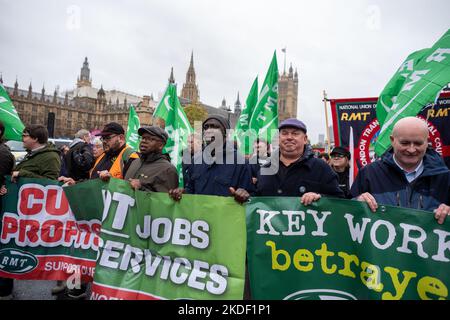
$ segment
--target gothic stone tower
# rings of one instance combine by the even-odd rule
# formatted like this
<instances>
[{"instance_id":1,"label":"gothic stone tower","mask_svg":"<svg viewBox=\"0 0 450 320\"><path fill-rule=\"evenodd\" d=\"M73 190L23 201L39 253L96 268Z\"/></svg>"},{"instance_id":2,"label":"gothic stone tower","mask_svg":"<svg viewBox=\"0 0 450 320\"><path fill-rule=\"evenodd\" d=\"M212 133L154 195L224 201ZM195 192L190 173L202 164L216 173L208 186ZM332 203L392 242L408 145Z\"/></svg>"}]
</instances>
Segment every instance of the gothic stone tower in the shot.
<instances>
[{"instance_id":1,"label":"gothic stone tower","mask_svg":"<svg viewBox=\"0 0 450 320\"><path fill-rule=\"evenodd\" d=\"M286 119L291 118L297 118L297 108L298 86L298 76L297 69L294 74L292 64L289 69L289 73L287 75L284 71L283 74L279 76L278 88L278 92L279 120L280 122Z\"/></svg>"},{"instance_id":2,"label":"gothic stone tower","mask_svg":"<svg viewBox=\"0 0 450 320\"><path fill-rule=\"evenodd\" d=\"M190 100L191 103L195 103L199 102L199 93L198 88L196 82L196 76L194 68L193 57L193 51L191 54L191 58L189 68L187 72L186 78L186 82L183 86L181 93L181 97Z\"/></svg>"},{"instance_id":3,"label":"gothic stone tower","mask_svg":"<svg viewBox=\"0 0 450 320\"><path fill-rule=\"evenodd\" d=\"M91 83L92 81L90 78L90 72L89 65L87 57L85 57L85 60L81 69L80 77L78 77L77 84L77 86L78 88L86 86L91 87Z\"/></svg>"}]
</instances>

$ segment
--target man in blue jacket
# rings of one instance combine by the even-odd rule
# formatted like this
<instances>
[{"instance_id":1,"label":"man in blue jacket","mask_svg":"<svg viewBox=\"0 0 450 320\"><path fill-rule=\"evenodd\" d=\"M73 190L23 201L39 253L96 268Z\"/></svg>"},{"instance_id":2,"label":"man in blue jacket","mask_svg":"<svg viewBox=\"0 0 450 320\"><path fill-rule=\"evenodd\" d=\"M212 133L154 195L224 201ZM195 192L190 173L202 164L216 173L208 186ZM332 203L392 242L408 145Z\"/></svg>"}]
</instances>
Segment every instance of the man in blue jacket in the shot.
<instances>
[{"instance_id":1,"label":"man in blue jacket","mask_svg":"<svg viewBox=\"0 0 450 320\"><path fill-rule=\"evenodd\" d=\"M242 203L248 199L242 196L242 194L247 194L243 191L253 192L254 188L252 181L250 169L244 158L237 151L233 142L227 139L227 130L230 129L230 123L224 118L217 115L210 115L203 123L203 139L204 145L203 152L199 152L194 155L192 164L190 164L188 169L184 171L184 178L185 190L179 189L170 190L169 195L176 200L180 200L182 193L207 195L226 196L233 196L237 202Z\"/></svg>"},{"instance_id":2,"label":"man in blue jacket","mask_svg":"<svg viewBox=\"0 0 450 320\"><path fill-rule=\"evenodd\" d=\"M436 220L441 224L450 213L450 172L437 152L428 147L428 128L426 122L416 117L405 117L397 122L394 126L391 137L392 149L384 154L381 160L371 163L360 171L351 189L352 196L367 203L372 211L375 212L379 204L389 205L430 211L434 212Z\"/></svg>"}]
</instances>

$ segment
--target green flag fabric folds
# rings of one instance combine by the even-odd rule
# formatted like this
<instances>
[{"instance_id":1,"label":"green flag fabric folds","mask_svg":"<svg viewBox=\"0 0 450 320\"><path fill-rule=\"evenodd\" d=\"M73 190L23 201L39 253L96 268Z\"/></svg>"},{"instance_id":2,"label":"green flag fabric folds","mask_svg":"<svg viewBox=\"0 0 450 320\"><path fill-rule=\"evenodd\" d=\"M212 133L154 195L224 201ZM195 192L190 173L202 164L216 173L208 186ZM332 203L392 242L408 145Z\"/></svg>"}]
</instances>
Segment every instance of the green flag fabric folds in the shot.
<instances>
[{"instance_id":1,"label":"green flag fabric folds","mask_svg":"<svg viewBox=\"0 0 450 320\"><path fill-rule=\"evenodd\" d=\"M169 83L166 91L163 97L159 103L153 115L154 118L162 118L165 122L165 129L169 136L169 138L163 151L165 153L169 154L172 163L177 169L180 187L184 186L183 185L182 160L182 151L187 145L187 137L194 132L181 105L177 95L177 89L175 84Z\"/></svg>"},{"instance_id":2,"label":"green flag fabric folds","mask_svg":"<svg viewBox=\"0 0 450 320\"><path fill-rule=\"evenodd\" d=\"M24 127L24 125L19 117L19 116L6 90L2 84L0 84L0 121L2 121L5 127L4 139L9 140L22 141L22 134Z\"/></svg>"},{"instance_id":3,"label":"green flag fabric folds","mask_svg":"<svg viewBox=\"0 0 450 320\"><path fill-rule=\"evenodd\" d=\"M241 153L247 155L252 154L252 144L255 138L249 130L249 123L255 107L258 100L258 78L256 77L251 88L246 101L245 106L240 115L235 128L235 136L237 140L239 149Z\"/></svg>"},{"instance_id":4,"label":"green flag fabric folds","mask_svg":"<svg viewBox=\"0 0 450 320\"><path fill-rule=\"evenodd\" d=\"M380 124L383 124L386 118L386 117L397 98L397 96L410 75L414 71L414 67L418 64L429 50L429 47L415 52L409 55L406 60L402 63L398 70L385 87L380 95L377 103L376 110L377 118Z\"/></svg>"},{"instance_id":5,"label":"green flag fabric folds","mask_svg":"<svg viewBox=\"0 0 450 320\"><path fill-rule=\"evenodd\" d=\"M129 114L127 130L126 135L126 143L135 150L137 151L139 150L139 146L140 138L138 134L138 130L140 126L140 121L138 116L135 110L133 105L130 105L130 109Z\"/></svg>"},{"instance_id":6,"label":"green flag fabric folds","mask_svg":"<svg viewBox=\"0 0 450 320\"><path fill-rule=\"evenodd\" d=\"M249 128L255 130L258 137L270 142L275 134L278 127L278 70L276 52L274 52L273 58L267 73L259 95L257 104L250 120L250 124Z\"/></svg>"},{"instance_id":7,"label":"green flag fabric folds","mask_svg":"<svg viewBox=\"0 0 450 320\"><path fill-rule=\"evenodd\" d=\"M412 116L416 116L424 106L437 100L441 90L450 82L450 28L432 48L424 52L424 56L417 63L408 75L408 79L405 80L395 101L387 114L385 119L381 126L380 134L375 147L376 154L380 156L390 147L390 135L395 124L399 120L405 117Z\"/></svg>"}]
</instances>

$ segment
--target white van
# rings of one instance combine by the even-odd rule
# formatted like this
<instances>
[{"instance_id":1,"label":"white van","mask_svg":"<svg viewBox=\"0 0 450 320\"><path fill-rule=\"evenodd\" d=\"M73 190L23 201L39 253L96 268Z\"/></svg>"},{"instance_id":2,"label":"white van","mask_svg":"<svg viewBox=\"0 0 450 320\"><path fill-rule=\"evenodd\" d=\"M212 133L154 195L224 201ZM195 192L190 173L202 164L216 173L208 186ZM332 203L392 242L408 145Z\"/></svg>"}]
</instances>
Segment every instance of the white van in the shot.
<instances>
[{"instance_id":1,"label":"white van","mask_svg":"<svg viewBox=\"0 0 450 320\"><path fill-rule=\"evenodd\" d=\"M72 142L74 140L68 139L59 139L49 138L48 141L55 145L57 149L64 145L69 146Z\"/></svg>"}]
</instances>

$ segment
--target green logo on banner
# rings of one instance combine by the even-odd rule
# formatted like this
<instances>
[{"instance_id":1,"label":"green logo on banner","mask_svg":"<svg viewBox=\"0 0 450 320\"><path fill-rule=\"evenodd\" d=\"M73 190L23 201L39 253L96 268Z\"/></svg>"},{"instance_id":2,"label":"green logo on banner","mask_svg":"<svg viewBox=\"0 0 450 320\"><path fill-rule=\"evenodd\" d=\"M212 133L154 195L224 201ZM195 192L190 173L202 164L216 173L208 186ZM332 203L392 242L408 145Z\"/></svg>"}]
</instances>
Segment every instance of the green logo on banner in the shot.
<instances>
[{"instance_id":1,"label":"green logo on banner","mask_svg":"<svg viewBox=\"0 0 450 320\"><path fill-rule=\"evenodd\" d=\"M5 272L15 274L22 274L30 272L36 268L38 264L38 260L33 254L17 249L8 248L0 250L0 269Z\"/></svg>"}]
</instances>

